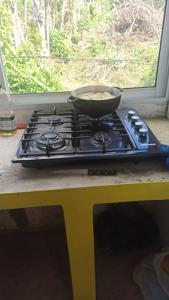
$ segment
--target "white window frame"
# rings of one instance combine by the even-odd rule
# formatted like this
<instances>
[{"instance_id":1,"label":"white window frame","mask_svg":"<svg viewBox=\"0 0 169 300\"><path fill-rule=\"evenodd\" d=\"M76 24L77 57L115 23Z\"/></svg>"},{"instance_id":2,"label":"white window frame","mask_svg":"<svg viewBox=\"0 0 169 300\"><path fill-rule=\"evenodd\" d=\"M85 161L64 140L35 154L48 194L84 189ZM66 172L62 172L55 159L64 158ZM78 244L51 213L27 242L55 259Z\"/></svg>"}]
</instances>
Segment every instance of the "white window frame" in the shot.
<instances>
[{"instance_id":1,"label":"white window frame","mask_svg":"<svg viewBox=\"0 0 169 300\"><path fill-rule=\"evenodd\" d=\"M1 54L0 55L0 82L2 86L3 89L5 90L9 90L8 86L8 82L6 77L4 68L3 63L3 62Z\"/></svg>"},{"instance_id":2,"label":"white window frame","mask_svg":"<svg viewBox=\"0 0 169 300\"><path fill-rule=\"evenodd\" d=\"M166 0L166 4L161 42L161 48L159 58L159 62L157 76L156 85L155 87L124 89L122 100L122 107L128 106L127 107L131 106L137 109L137 107L141 107L143 116L145 114L147 109L153 111L151 112L155 114L161 116L166 114L167 110L169 94L169 31L169 0ZM48 93L26 94L14 94L12 95L14 102L17 107L24 107L41 104L63 103L67 102L69 92L58 92L54 93ZM8 89L8 84L3 67L2 59L0 62L0 81L5 89ZM156 113L157 109L159 111Z\"/></svg>"}]
</instances>

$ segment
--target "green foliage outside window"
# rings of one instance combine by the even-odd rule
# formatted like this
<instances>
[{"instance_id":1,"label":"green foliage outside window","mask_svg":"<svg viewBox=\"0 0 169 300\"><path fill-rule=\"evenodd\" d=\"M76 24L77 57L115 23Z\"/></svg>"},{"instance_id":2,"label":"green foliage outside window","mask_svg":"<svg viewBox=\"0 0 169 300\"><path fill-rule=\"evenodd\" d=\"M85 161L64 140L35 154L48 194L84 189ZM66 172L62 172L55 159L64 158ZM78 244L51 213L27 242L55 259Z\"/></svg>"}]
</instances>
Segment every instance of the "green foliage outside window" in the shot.
<instances>
[{"instance_id":1,"label":"green foliage outside window","mask_svg":"<svg viewBox=\"0 0 169 300\"><path fill-rule=\"evenodd\" d=\"M10 87L11 93L27 93L50 92L68 90L88 84L98 84L117 85L123 87L136 87L153 86L155 83L160 41L165 0L137 0L133 2L132 0L105 0L101 1L97 0L51 0L47 1L41 0L2 0L0 3L0 50L3 56L8 80Z\"/></svg>"}]
</instances>

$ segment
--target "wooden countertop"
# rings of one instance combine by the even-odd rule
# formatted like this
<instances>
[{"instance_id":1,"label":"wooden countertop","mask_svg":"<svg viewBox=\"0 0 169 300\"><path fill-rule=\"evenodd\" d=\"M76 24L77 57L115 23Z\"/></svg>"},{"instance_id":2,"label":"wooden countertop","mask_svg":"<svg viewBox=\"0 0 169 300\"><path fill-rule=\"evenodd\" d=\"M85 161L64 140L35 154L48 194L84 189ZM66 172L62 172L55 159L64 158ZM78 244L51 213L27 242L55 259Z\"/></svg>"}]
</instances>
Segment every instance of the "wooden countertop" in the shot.
<instances>
[{"instance_id":1,"label":"wooden countertop","mask_svg":"<svg viewBox=\"0 0 169 300\"><path fill-rule=\"evenodd\" d=\"M169 170L167 170L163 162L142 162L138 164L128 163L113 163L113 168L117 170L117 175L113 176L91 176L79 174L71 174L71 170L68 174L58 174L55 168L39 169L28 169L24 168L19 164L15 164L11 163L11 159L16 150L18 143L23 131L19 129L16 134L11 137L0 137L0 193L22 192L29 191L75 188L112 185L124 183L154 182L169 181ZM147 121L148 124L161 143L169 144L169 120L165 119L152 119Z\"/></svg>"}]
</instances>

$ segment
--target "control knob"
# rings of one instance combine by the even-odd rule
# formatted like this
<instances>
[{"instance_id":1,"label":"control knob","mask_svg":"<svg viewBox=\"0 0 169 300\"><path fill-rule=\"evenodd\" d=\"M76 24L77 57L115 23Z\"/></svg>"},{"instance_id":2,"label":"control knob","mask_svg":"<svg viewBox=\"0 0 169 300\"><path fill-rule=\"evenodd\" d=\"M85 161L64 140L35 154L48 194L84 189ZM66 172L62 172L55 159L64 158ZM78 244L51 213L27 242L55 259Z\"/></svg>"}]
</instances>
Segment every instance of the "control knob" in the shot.
<instances>
[{"instance_id":1,"label":"control knob","mask_svg":"<svg viewBox=\"0 0 169 300\"><path fill-rule=\"evenodd\" d=\"M134 116L131 117L131 122L134 126L135 124L135 123L139 121L139 117L134 115Z\"/></svg>"},{"instance_id":2,"label":"control knob","mask_svg":"<svg viewBox=\"0 0 169 300\"><path fill-rule=\"evenodd\" d=\"M139 130L139 135L140 139L142 142L146 140L147 139L148 131L146 128L142 128L140 129Z\"/></svg>"},{"instance_id":3,"label":"control knob","mask_svg":"<svg viewBox=\"0 0 169 300\"><path fill-rule=\"evenodd\" d=\"M136 114L135 111L130 110L129 112L128 110L128 119L131 119L133 115L134 116Z\"/></svg>"},{"instance_id":4,"label":"control knob","mask_svg":"<svg viewBox=\"0 0 169 300\"><path fill-rule=\"evenodd\" d=\"M141 121L137 121L136 123L135 121L135 126L134 126L137 131L139 131L139 128L140 130L143 126L143 122Z\"/></svg>"}]
</instances>

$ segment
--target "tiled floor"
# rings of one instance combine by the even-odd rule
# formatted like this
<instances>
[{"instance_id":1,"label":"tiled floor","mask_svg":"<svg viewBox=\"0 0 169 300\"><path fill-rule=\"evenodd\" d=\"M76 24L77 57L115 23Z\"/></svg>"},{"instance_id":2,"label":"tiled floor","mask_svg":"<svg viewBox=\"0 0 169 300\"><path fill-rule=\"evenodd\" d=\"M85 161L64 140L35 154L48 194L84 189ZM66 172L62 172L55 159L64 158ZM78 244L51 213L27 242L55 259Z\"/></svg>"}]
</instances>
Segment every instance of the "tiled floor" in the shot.
<instances>
[{"instance_id":1,"label":"tiled floor","mask_svg":"<svg viewBox=\"0 0 169 300\"><path fill-rule=\"evenodd\" d=\"M9 235L0 235L0 300L72 300L70 272L69 267L66 243L65 237L63 233L55 231L49 232L19 233ZM109 257L103 256L96 252L97 286L97 300L141 300L143 299L137 287L132 280L132 274L134 267L146 254L144 251L130 254L113 256Z\"/></svg>"}]
</instances>

